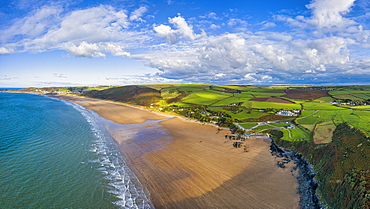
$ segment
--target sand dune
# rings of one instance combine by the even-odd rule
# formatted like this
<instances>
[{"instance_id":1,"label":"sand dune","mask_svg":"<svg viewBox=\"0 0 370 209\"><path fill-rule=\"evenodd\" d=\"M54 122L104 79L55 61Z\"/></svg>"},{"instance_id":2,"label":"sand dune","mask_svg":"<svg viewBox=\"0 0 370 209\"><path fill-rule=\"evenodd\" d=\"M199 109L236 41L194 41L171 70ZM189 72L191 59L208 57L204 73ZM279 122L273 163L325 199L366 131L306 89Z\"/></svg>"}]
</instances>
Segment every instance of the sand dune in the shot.
<instances>
[{"instance_id":1,"label":"sand dune","mask_svg":"<svg viewBox=\"0 0 370 209\"><path fill-rule=\"evenodd\" d=\"M105 125L119 145L130 166L150 194L151 201L156 208L298 208L299 196L296 192L298 185L289 168L283 169L276 166L276 161L269 151L269 140L256 139L245 141L250 146L248 153L240 149L233 148L232 141L225 139L225 134L230 134L227 129L219 130L216 126L204 125L168 115L160 114L122 104L86 98L70 96L63 96L63 99L71 100L92 110L104 118L114 122L106 122ZM131 133L138 133L131 136L126 135ZM114 123L125 124L120 126Z\"/></svg>"}]
</instances>

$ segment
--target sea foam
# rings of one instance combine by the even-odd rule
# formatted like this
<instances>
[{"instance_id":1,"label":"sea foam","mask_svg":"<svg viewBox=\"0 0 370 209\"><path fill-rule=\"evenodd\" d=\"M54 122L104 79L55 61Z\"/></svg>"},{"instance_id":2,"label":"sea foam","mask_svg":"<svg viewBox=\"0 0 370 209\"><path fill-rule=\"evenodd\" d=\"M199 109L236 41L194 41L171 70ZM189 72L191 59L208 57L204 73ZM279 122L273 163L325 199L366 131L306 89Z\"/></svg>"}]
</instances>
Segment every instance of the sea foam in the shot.
<instances>
[{"instance_id":1,"label":"sea foam","mask_svg":"<svg viewBox=\"0 0 370 209\"><path fill-rule=\"evenodd\" d=\"M117 199L114 204L121 208L135 208L140 209L153 208L147 195L144 191L144 188L137 178L127 165L123 156L120 152L118 146L106 129L103 126L86 108L77 104L62 100L64 103L73 107L77 110L84 116L91 127L91 131L95 134L95 140L91 146L90 152L95 153L95 159L92 159L88 162L92 164L92 168L97 169L102 175L104 181L107 181L107 191L117 197Z\"/></svg>"}]
</instances>

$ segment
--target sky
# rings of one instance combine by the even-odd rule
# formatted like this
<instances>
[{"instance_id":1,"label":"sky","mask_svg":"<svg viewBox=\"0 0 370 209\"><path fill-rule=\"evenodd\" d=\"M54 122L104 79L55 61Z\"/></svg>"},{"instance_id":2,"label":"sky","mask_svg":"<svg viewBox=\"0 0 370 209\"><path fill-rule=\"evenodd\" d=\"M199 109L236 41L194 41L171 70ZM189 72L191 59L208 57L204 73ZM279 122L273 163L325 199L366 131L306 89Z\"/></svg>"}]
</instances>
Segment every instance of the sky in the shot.
<instances>
[{"instance_id":1,"label":"sky","mask_svg":"<svg viewBox=\"0 0 370 209\"><path fill-rule=\"evenodd\" d=\"M26 87L124 85L138 84L185 83L260 85L370 85L370 2L366 0L243 0L99 0L0 0L0 87Z\"/></svg>"}]
</instances>

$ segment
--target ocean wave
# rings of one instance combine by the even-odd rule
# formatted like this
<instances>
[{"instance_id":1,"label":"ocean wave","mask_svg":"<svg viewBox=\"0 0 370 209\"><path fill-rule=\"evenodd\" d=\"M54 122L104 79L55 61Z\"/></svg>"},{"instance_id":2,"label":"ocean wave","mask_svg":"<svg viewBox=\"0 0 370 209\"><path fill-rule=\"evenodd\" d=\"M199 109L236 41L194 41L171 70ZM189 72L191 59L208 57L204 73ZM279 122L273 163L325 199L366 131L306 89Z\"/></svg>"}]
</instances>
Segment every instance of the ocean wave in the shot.
<instances>
[{"instance_id":1,"label":"ocean wave","mask_svg":"<svg viewBox=\"0 0 370 209\"><path fill-rule=\"evenodd\" d=\"M91 127L91 130L95 136L95 141L93 142L89 151L95 154L95 159L88 160L93 166L93 168L99 171L102 175L104 180L107 181L107 191L115 196L118 200L112 203L121 208L135 208L140 209L153 208L146 194L142 185L134 174L127 165L123 156L120 152L118 146L108 132L93 115L82 106L80 105L62 100L64 103L73 107L77 110L84 116Z\"/></svg>"}]
</instances>

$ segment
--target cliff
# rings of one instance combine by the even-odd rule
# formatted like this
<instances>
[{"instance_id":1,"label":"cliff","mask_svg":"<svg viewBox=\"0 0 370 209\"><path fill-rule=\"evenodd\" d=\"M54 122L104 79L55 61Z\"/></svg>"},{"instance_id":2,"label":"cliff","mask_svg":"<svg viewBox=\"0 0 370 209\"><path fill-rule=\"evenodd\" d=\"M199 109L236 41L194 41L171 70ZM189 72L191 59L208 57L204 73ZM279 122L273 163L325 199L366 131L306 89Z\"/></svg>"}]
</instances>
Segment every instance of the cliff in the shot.
<instances>
[{"instance_id":1,"label":"cliff","mask_svg":"<svg viewBox=\"0 0 370 209\"><path fill-rule=\"evenodd\" d=\"M317 173L315 177L318 183L317 191L323 203L329 208L370 208L370 138L365 135L362 131L356 128L352 127L347 123L342 123L336 127L336 130L334 131L331 143L317 145L310 141L296 142L290 142L282 140L277 137L276 144L285 148L292 149L301 154L313 165L314 169ZM280 133L272 133L278 136Z\"/></svg>"}]
</instances>

